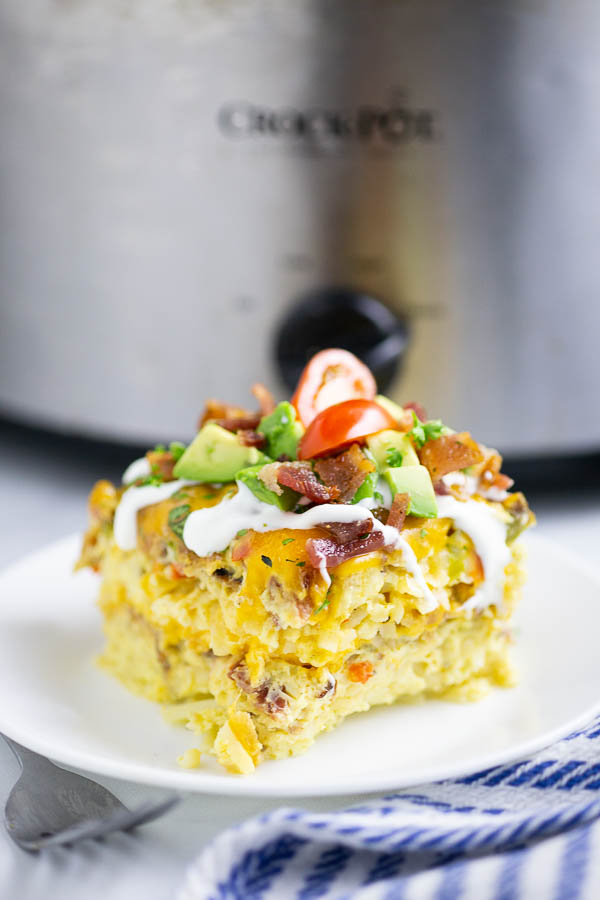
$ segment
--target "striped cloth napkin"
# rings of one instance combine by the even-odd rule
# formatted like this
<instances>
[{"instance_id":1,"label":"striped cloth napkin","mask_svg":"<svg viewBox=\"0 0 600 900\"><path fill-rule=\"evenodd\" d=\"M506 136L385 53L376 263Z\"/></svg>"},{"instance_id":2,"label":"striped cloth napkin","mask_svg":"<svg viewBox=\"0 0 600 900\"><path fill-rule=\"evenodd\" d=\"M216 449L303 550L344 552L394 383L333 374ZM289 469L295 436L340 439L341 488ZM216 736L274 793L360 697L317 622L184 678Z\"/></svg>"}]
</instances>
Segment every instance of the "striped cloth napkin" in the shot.
<instances>
[{"instance_id":1,"label":"striped cloth napkin","mask_svg":"<svg viewBox=\"0 0 600 900\"><path fill-rule=\"evenodd\" d=\"M396 792L337 813L317 814L285 807L246 822L222 834L204 850L189 871L179 900L343 900L484 900L600 898L600 716L592 724L530 758L460 778Z\"/></svg>"}]
</instances>

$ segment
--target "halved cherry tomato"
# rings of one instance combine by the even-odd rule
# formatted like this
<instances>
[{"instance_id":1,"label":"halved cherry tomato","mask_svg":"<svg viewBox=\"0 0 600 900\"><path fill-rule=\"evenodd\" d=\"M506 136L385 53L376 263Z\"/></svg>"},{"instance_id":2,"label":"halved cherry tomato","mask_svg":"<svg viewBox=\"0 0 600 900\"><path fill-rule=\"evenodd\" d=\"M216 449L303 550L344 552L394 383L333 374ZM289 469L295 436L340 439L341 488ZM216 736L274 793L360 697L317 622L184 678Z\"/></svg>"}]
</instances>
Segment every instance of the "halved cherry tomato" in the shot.
<instances>
[{"instance_id":1,"label":"halved cherry tomato","mask_svg":"<svg viewBox=\"0 0 600 900\"><path fill-rule=\"evenodd\" d=\"M370 435L386 429L398 429L398 422L386 410L373 401L362 399L352 399L329 407L318 414L310 424L300 442L298 450L298 459L303 460L326 455L335 450L339 450L353 443L361 441Z\"/></svg>"},{"instance_id":2,"label":"halved cherry tomato","mask_svg":"<svg viewBox=\"0 0 600 900\"><path fill-rule=\"evenodd\" d=\"M348 351L341 349L327 349L316 354L309 362L303 371L296 390L292 398L292 402L304 427L308 426L318 413L329 407L350 399L363 399L372 400L376 393L376 382L370 371L358 358Z\"/></svg>"}]
</instances>

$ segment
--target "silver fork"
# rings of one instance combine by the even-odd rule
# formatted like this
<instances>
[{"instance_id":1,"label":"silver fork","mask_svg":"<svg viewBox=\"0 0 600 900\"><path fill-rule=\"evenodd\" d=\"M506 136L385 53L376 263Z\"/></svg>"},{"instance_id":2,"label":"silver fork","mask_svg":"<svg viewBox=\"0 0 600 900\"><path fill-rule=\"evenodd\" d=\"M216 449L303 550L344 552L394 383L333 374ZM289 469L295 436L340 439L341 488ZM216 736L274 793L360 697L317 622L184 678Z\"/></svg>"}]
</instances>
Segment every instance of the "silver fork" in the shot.
<instances>
[{"instance_id":1,"label":"silver fork","mask_svg":"<svg viewBox=\"0 0 600 900\"><path fill-rule=\"evenodd\" d=\"M160 802L147 802L131 811L107 789L91 780L58 767L45 758L2 735L20 763L22 771L8 798L5 809L5 823L9 836L24 850L37 851L45 847L72 844L87 838L100 838L114 831L126 831L157 818L173 807L181 798L175 794L170 794Z\"/></svg>"}]
</instances>

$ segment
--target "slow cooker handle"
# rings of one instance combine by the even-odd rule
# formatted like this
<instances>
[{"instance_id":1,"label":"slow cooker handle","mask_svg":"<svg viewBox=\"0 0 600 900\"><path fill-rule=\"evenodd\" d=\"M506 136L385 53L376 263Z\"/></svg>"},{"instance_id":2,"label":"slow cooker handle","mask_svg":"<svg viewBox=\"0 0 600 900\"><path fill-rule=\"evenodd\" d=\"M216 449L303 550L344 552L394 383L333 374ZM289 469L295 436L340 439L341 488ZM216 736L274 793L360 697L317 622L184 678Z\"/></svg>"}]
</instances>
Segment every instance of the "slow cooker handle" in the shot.
<instances>
[{"instance_id":1,"label":"slow cooker handle","mask_svg":"<svg viewBox=\"0 0 600 900\"><path fill-rule=\"evenodd\" d=\"M372 370L380 391L385 391L398 374L409 340L409 329L407 321L393 312L379 300L367 294L347 288L330 288L313 292L296 302L278 326L275 341L275 358L277 367L283 381L289 389L293 390L305 364L314 353L329 347L341 347L354 353Z\"/></svg>"}]
</instances>

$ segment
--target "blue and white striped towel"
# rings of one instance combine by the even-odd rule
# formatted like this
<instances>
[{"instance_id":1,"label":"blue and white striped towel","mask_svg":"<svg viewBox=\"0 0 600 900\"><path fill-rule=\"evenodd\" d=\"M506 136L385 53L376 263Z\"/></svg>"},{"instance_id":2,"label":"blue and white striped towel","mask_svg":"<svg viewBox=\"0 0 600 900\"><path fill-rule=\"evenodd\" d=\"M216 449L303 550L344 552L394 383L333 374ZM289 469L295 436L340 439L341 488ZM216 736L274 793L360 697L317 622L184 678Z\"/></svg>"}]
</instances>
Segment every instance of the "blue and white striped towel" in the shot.
<instances>
[{"instance_id":1,"label":"blue and white striped towel","mask_svg":"<svg viewBox=\"0 0 600 900\"><path fill-rule=\"evenodd\" d=\"M340 812L318 815L297 809L279 809L224 832L205 849L190 869L179 900L346 900L514 900L567 900L600 898L600 716L591 725L530 758L465 777L396 792Z\"/></svg>"}]
</instances>

